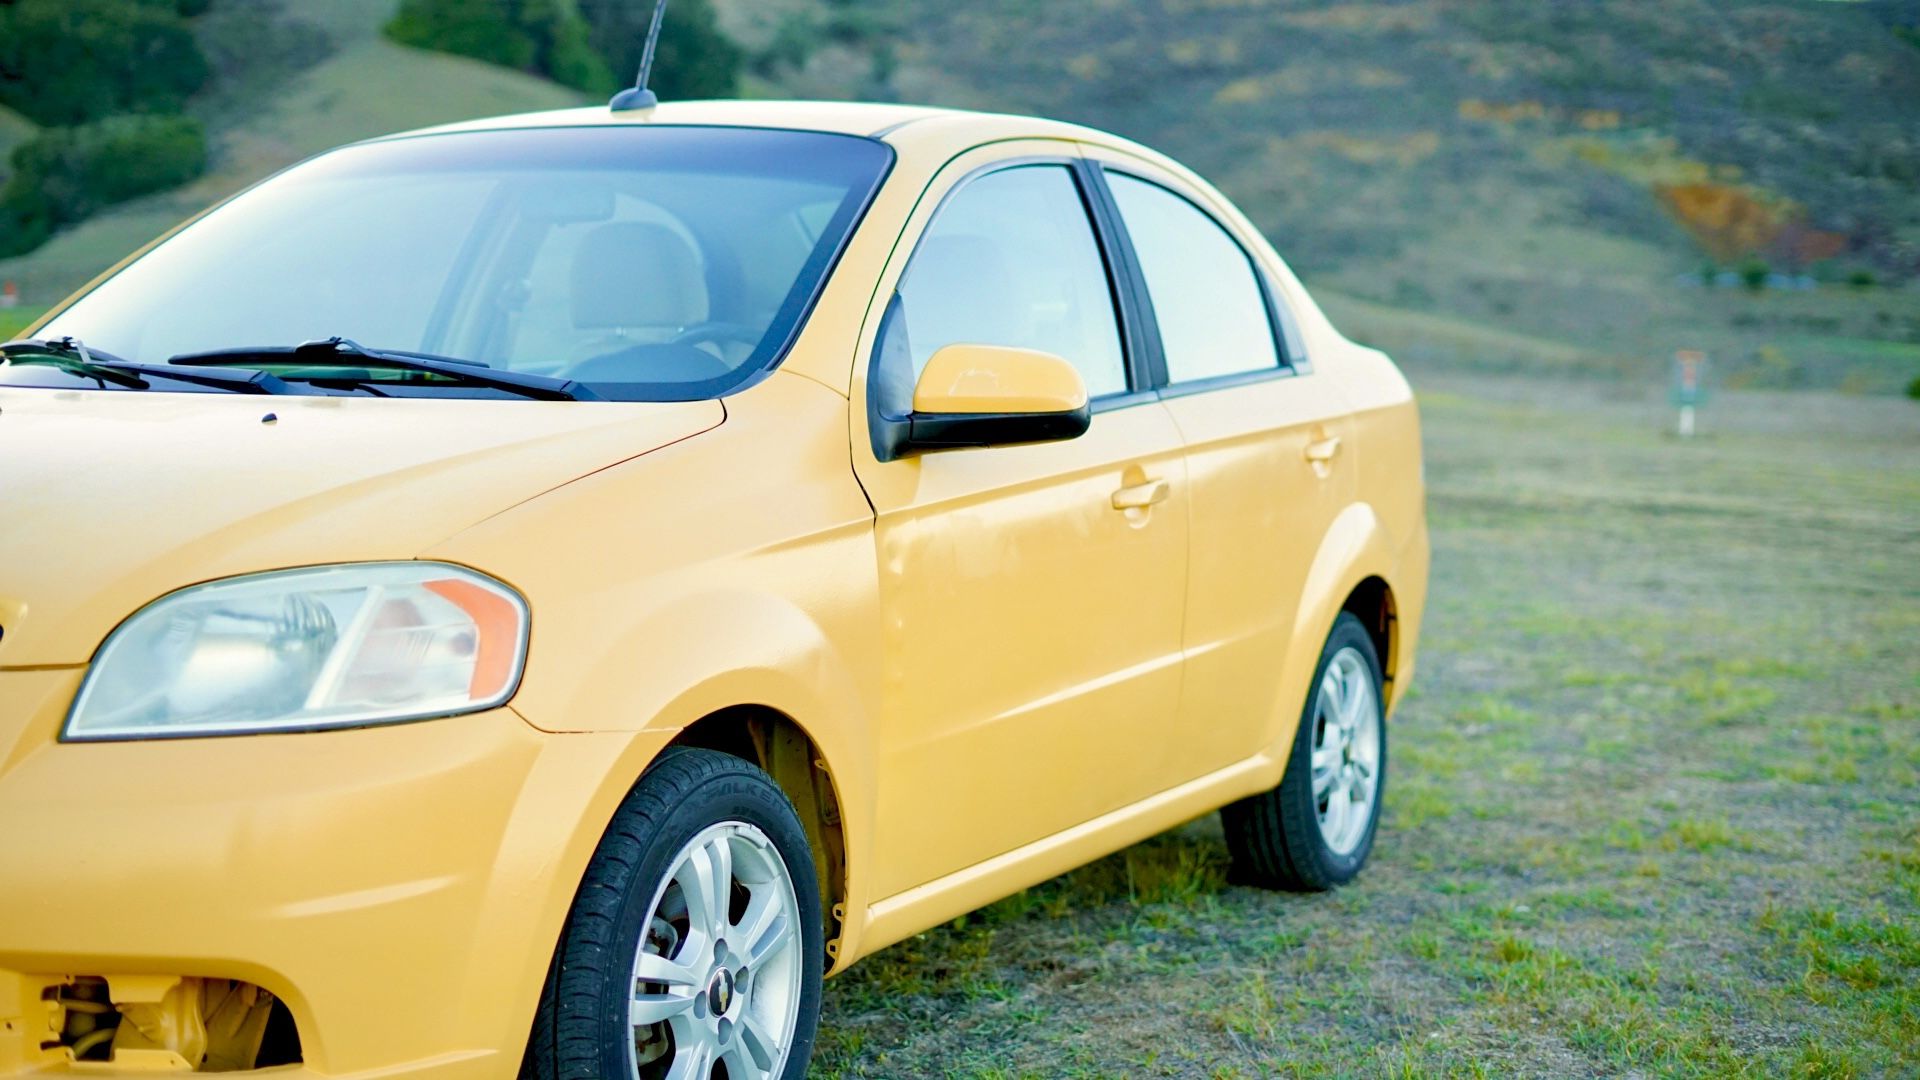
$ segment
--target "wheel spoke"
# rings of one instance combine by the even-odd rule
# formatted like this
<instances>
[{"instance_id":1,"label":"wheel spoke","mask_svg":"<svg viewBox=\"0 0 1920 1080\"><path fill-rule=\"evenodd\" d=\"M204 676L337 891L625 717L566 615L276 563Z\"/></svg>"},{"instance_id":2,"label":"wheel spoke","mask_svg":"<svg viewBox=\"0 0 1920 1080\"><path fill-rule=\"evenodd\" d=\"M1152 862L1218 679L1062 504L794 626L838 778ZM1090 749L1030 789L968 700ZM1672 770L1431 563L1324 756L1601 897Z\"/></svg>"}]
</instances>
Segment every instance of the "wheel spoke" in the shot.
<instances>
[{"instance_id":1,"label":"wheel spoke","mask_svg":"<svg viewBox=\"0 0 1920 1080\"><path fill-rule=\"evenodd\" d=\"M656 954L642 953L636 966L636 981L694 988L702 984L703 974L690 965L682 964Z\"/></svg>"},{"instance_id":2,"label":"wheel spoke","mask_svg":"<svg viewBox=\"0 0 1920 1080\"><path fill-rule=\"evenodd\" d=\"M723 834L708 847L713 876L711 898L714 925L716 929L726 925L730 919L730 914L733 878L733 855L731 838Z\"/></svg>"},{"instance_id":3,"label":"wheel spoke","mask_svg":"<svg viewBox=\"0 0 1920 1080\"><path fill-rule=\"evenodd\" d=\"M1346 818L1351 804L1342 791L1336 788L1327 796L1327 807L1321 823L1324 837L1330 846L1340 847L1343 841Z\"/></svg>"},{"instance_id":4,"label":"wheel spoke","mask_svg":"<svg viewBox=\"0 0 1920 1080\"><path fill-rule=\"evenodd\" d=\"M630 1008L630 1023L636 1027L649 1025L673 1018L690 1010L694 1002L693 995L659 994L648 993L635 995Z\"/></svg>"},{"instance_id":5,"label":"wheel spoke","mask_svg":"<svg viewBox=\"0 0 1920 1080\"><path fill-rule=\"evenodd\" d=\"M666 1080L709 1080L712 1072L713 1057L711 1044L697 1037L689 1043L676 1043L676 1052L673 1062L666 1075Z\"/></svg>"},{"instance_id":6,"label":"wheel spoke","mask_svg":"<svg viewBox=\"0 0 1920 1080\"><path fill-rule=\"evenodd\" d=\"M1310 763L1316 774L1322 771L1334 769L1340 763L1340 752L1338 747L1330 742L1314 749L1311 756Z\"/></svg>"},{"instance_id":7,"label":"wheel spoke","mask_svg":"<svg viewBox=\"0 0 1920 1080\"><path fill-rule=\"evenodd\" d=\"M1342 726L1351 732L1357 731L1367 709L1370 697L1365 669L1356 664L1349 674L1343 689L1342 716Z\"/></svg>"},{"instance_id":8,"label":"wheel spoke","mask_svg":"<svg viewBox=\"0 0 1920 1080\"><path fill-rule=\"evenodd\" d=\"M730 884L731 864L730 849L725 838L721 837L690 852L675 873L674 879L680 886L693 932L710 943L719 936L727 914L726 898Z\"/></svg>"},{"instance_id":9,"label":"wheel spoke","mask_svg":"<svg viewBox=\"0 0 1920 1080\"><path fill-rule=\"evenodd\" d=\"M792 936L791 922L775 903L772 917L758 933L749 938L746 946L747 964L756 969L785 945Z\"/></svg>"},{"instance_id":10,"label":"wheel spoke","mask_svg":"<svg viewBox=\"0 0 1920 1080\"><path fill-rule=\"evenodd\" d=\"M1320 689L1320 714L1327 719L1330 728L1339 722L1344 713L1345 688L1335 666L1330 665L1323 678Z\"/></svg>"},{"instance_id":11,"label":"wheel spoke","mask_svg":"<svg viewBox=\"0 0 1920 1080\"><path fill-rule=\"evenodd\" d=\"M751 887L782 879L782 868L777 856L770 845L764 844L751 837L744 836L737 838L743 842L735 851L734 879L741 885Z\"/></svg>"},{"instance_id":12,"label":"wheel spoke","mask_svg":"<svg viewBox=\"0 0 1920 1080\"><path fill-rule=\"evenodd\" d=\"M776 1045L768 1036L759 1018L748 1012L743 1017L738 1033L736 1046L744 1049L760 1072L770 1073L776 1063Z\"/></svg>"},{"instance_id":13,"label":"wheel spoke","mask_svg":"<svg viewBox=\"0 0 1920 1080\"><path fill-rule=\"evenodd\" d=\"M1339 773L1337 765L1331 762L1323 766L1316 760L1312 774L1312 791L1317 801L1321 797L1327 794Z\"/></svg>"},{"instance_id":14,"label":"wheel spoke","mask_svg":"<svg viewBox=\"0 0 1920 1080\"><path fill-rule=\"evenodd\" d=\"M741 1080L764 1077L769 1074L769 1069L758 1066L737 1039L721 1056L721 1060L726 1066L728 1080L734 1080L737 1076Z\"/></svg>"},{"instance_id":15,"label":"wheel spoke","mask_svg":"<svg viewBox=\"0 0 1920 1080\"><path fill-rule=\"evenodd\" d=\"M777 887L761 886L752 890L748 904L739 921L729 928L729 937L738 941L741 948L751 955L753 951L753 943L759 940L781 915L782 905Z\"/></svg>"}]
</instances>

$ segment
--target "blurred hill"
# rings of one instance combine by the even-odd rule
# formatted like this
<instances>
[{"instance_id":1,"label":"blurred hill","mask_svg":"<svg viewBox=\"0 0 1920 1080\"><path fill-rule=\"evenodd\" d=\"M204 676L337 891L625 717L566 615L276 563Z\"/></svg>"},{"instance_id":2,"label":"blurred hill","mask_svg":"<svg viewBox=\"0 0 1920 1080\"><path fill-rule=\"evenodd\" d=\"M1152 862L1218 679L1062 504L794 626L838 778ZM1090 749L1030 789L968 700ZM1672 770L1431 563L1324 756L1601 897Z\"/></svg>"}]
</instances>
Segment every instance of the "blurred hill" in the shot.
<instances>
[{"instance_id":1,"label":"blurred hill","mask_svg":"<svg viewBox=\"0 0 1920 1080\"><path fill-rule=\"evenodd\" d=\"M1894 392L1920 370L1920 0L1350 0L1111 0L1041 5L1005 0L717 0L724 26L750 57L742 91L757 96L873 97L1044 114L1106 127L1168 151L1216 181L1264 227L1348 333L1388 348L1410 366L1549 371L1659 380L1673 348L1708 348L1728 382ZM220 77L194 106L212 133L209 174L184 189L130 203L62 233L32 256L0 264L0 273L44 304L197 208L301 156L350 139L444 120L577 103L581 95L530 75L394 45L378 36L395 0L217 0L205 23ZM31 128L0 112L0 150Z\"/></svg>"},{"instance_id":2,"label":"blurred hill","mask_svg":"<svg viewBox=\"0 0 1920 1080\"><path fill-rule=\"evenodd\" d=\"M0 280L17 280L28 303L50 304L185 218L278 169L334 145L383 133L477 116L563 107L583 102L579 94L538 78L464 59L405 48L380 37L380 26L392 14L394 0L328 0L324 3L283 3L278 0L228 0L202 19L203 46L214 57L219 78L194 106L210 130L210 163L206 174L183 188L127 203L65 230L26 257L0 262ZM31 130L24 121L0 113L0 148Z\"/></svg>"},{"instance_id":3,"label":"blurred hill","mask_svg":"<svg viewBox=\"0 0 1920 1080\"><path fill-rule=\"evenodd\" d=\"M830 46L785 81L800 94L868 94L1053 115L1116 131L1172 153L1218 183L1263 226L1348 332L1387 346L1408 363L1659 374L1674 347L1705 347L1734 382L1894 391L1920 372L1920 1L1579 0L1147 0L1035 5L1009 0L905 3L836 5L893 15L891 39L863 66L846 45Z\"/></svg>"}]
</instances>

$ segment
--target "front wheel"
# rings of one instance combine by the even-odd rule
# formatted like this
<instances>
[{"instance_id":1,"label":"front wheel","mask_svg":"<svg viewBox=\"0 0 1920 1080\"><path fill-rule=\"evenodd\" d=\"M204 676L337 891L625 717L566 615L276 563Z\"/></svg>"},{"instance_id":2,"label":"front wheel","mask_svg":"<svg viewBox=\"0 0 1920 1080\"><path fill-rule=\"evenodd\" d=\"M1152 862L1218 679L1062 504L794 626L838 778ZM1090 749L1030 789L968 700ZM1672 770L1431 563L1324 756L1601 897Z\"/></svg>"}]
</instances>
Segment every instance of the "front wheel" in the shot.
<instances>
[{"instance_id":1,"label":"front wheel","mask_svg":"<svg viewBox=\"0 0 1920 1080\"><path fill-rule=\"evenodd\" d=\"M1351 880L1364 864L1372 848L1385 787L1387 748L1380 663L1371 638L1357 616L1342 612L1325 643L1281 785L1225 807L1221 815L1236 878L1249 884L1304 891L1323 891Z\"/></svg>"},{"instance_id":2,"label":"front wheel","mask_svg":"<svg viewBox=\"0 0 1920 1080\"><path fill-rule=\"evenodd\" d=\"M824 949L820 903L811 854L795 810L771 778L748 762L709 750L672 749L649 770L621 805L589 866L552 965L521 1073L522 1080L654 1080L724 1076L729 1080L804 1077L818 1022Z\"/></svg>"}]
</instances>

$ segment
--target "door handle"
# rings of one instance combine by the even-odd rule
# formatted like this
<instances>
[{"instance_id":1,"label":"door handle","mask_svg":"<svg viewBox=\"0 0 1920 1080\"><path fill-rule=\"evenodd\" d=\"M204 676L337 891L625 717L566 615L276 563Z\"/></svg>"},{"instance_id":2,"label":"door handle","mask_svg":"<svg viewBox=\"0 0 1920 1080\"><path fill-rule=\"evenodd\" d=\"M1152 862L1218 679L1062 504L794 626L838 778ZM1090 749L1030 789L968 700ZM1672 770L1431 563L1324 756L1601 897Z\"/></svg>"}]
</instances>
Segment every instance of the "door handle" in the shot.
<instances>
[{"instance_id":1,"label":"door handle","mask_svg":"<svg viewBox=\"0 0 1920 1080\"><path fill-rule=\"evenodd\" d=\"M1126 486L1114 492L1111 498L1112 507L1117 510L1144 509L1165 501L1170 495L1170 485L1165 479L1151 479L1144 482Z\"/></svg>"},{"instance_id":2,"label":"door handle","mask_svg":"<svg viewBox=\"0 0 1920 1080\"><path fill-rule=\"evenodd\" d=\"M1339 436L1331 436L1308 443L1304 451L1305 460L1310 463L1319 464L1330 463L1337 455L1342 444Z\"/></svg>"}]
</instances>

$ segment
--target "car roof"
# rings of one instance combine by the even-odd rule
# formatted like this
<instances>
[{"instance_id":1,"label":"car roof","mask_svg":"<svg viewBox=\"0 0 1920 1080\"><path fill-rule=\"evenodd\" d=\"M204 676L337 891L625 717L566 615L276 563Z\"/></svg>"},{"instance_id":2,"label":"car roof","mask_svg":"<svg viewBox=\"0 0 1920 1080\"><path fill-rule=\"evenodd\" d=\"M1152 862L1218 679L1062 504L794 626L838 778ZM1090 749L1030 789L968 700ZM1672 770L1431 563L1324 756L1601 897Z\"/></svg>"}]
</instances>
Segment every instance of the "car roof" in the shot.
<instances>
[{"instance_id":1,"label":"car roof","mask_svg":"<svg viewBox=\"0 0 1920 1080\"><path fill-rule=\"evenodd\" d=\"M619 112L600 106L511 115L456 123L386 136L379 140L458 132L544 128L621 126L627 125L755 127L836 133L892 140L894 134L934 120L947 136L960 140L973 135L980 138L1039 137L1082 139L1092 136L1111 141L1114 137L1075 125L1038 118L909 105L811 101L720 101L665 102L653 109Z\"/></svg>"}]
</instances>

